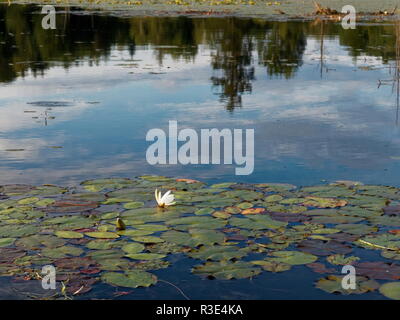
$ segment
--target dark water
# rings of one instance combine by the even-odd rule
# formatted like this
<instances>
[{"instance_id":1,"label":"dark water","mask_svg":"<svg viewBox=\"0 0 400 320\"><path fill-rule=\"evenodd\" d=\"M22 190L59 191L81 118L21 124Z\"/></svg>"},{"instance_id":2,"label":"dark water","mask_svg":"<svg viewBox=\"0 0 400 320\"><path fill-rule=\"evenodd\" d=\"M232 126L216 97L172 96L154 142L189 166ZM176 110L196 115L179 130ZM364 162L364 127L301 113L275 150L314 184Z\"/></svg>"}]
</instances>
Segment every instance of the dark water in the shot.
<instances>
[{"instance_id":1,"label":"dark water","mask_svg":"<svg viewBox=\"0 0 400 320\"><path fill-rule=\"evenodd\" d=\"M57 30L43 30L41 24L40 7L1 5L0 10L0 184L17 183L53 183L68 185L92 178L156 174L197 179L208 182L234 181L253 182L286 182L298 185L307 185L336 180L356 180L368 183L400 186L400 136L398 122L398 77L396 53L400 34L395 24L361 24L354 30L343 30L339 24L324 22L272 22L255 19L223 18L167 18L149 17L121 18L62 8L58 8ZM145 140L147 131L154 128L167 129L169 120L177 120L179 128L220 128L255 129L255 168L252 175L235 177L233 165L167 165L151 166L146 162L145 153L150 143ZM228 299L275 298L343 298L311 288L316 275L303 266L294 267L298 272L279 274L264 273L254 280L208 281L187 273L188 259L177 259L173 272L162 270L154 272L159 278L175 283L192 298ZM156 287L136 291L125 298L184 298L175 288L160 282ZM376 293L362 294L363 299L384 297ZM101 297L101 287L84 297ZM1 297L16 297L5 290ZM303 293L292 288L307 288ZM179 270L187 275L182 280Z\"/></svg>"},{"instance_id":2,"label":"dark water","mask_svg":"<svg viewBox=\"0 0 400 320\"><path fill-rule=\"evenodd\" d=\"M271 22L254 19L222 18L122 18L94 15L58 7L57 30L42 30L40 8L32 6L3 6L0 13L0 183L50 183L69 184L89 178L117 176L135 176L146 173L193 178L205 181L239 180L249 182L279 181L302 185L319 183L324 180L349 179L378 184L400 185L400 147L396 101L396 27L392 24L359 25L356 30L343 30L338 23L304 22ZM255 128L255 168L252 175L236 177L233 165L175 165L151 166L146 162L145 153L150 143L145 141L146 132L154 127L167 130L168 120L177 120L179 128ZM52 105L28 103L41 101L64 102Z\"/></svg>"}]
</instances>

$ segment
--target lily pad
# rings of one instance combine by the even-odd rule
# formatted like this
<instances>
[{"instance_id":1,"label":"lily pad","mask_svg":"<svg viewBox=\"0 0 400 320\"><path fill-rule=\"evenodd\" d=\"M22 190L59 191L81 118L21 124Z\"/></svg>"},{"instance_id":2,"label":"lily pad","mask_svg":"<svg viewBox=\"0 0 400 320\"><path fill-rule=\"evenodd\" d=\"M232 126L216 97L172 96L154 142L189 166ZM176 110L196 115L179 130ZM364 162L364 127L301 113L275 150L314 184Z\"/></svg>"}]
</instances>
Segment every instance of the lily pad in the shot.
<instances>
[{"instance_id":1,"label":"lily pad","mask_svg":"<svg viewBox=\"0 0 400 320\"><path fill-rule=\"evenodd\" d=\"M167 256L163 254L151 253L130 253L132 254L127 254L126 257L136 260L157 260L165 257Z\"/></svg>"},{"instance_id":2,"label":"lily pad","mask_svg":"<svg viewBox=\"0 0 400 320\"><path fill-rule=\"evenodd\" d=\"M0 247L5 247L10 246L15 242L16 238L0 238Z\"/></svg>"},{"instance_id":3,"label":"lily pad","mask_svg":"<svg viewBox=\"0 0 400 320\"><path fill-rule=\"evenodd\" d=\"M115 233L109 232L86 232L85 235L89 236L89 237L105 239L112 239L119 238L119 235Z\"/></svg>"},{"instance_id":4,"label":"lily pad","mask_svg":"<svg viewBox=\"0 0 400 320\"><path fill-rule=\"evenodd\" d=\"M205 264L196 266L191 270L195 274L202 275L211 278L221 279L225 280L234 279L238 279L251 278L261 273L261 269L255 267L250 263L242 261L232 262L224 261L219 262L206 262Z\"/></svg>"},{"instance_id":5,"label":"lily pad","mask_svg":"<svg viewBox=\"0 0 400 320\"><path fill-rule=\"evenodd\" d=\"M126 209L134 209L139 208L144 206L144 203L142 202L129 202L124 205L125 210Z\"/></svg>"},{"instance_id":6,"label":"lily pad","mask_svg":"<svg viewBox=\"0 0 400 320\"><path fill-rule=\"evenodd\" d=\"M232 246L220 246L204 246L197 250L192 251L187 255L193 258L203 260L212 260L216 261L236 259L240 259L248 254L247 250L242 249Z\"/></svg>"},{"instance_id":7,"label":"lily pad","mask_svg":"<svg viewBox=\"0 0 400 320\"><path fill-rule=\"evenodd\" d=\"M125 252L129 254L135 254L143 251L145 247L143 244L139 243L130 243L128 244L123 246L122 249Z\"/></svg>"},{"instance_id":8,"label":"lily pad","mask_svg":"<svg viewBox=\"0 0 400 320\"><path fill-rule=\"evenodd\" d=\"M361 259L358 257L353 256L345 257L344 255L340 254L336 254L328 257L327 256L327 261L332 264L335 265L350 265L359 260Z\"/></svg>"},{"instance_id":9,"label":"lily pad","mask_svg":"<svg viewBox=\"0 0 400 320\"><path fill-rule=\"evenodd\" d=\"M298 244L298 248L302 251L321 256L327 256L335 254L345 254L349 253L353 250L350 246L346 245L334 240L328 241L313 239L314 240L305 240Z\"/></svg>"},{"instance_id":10,"label":"lily pad","mask_svg":"<svg viewBox=\"0 0 400 320\"><path fill-rule=\"evenodd\" d=\"M252 263L252 264L260 266L265 270L276 273L277 272L282 272L290 270L292 266L291 264L281 262L264 260L255 260L250 262Z\"/></svg>"},{"instance_id":11,"label":"lily pad","mask_svg":"<svg viewBox=\"0 0 400 320\"><path fill-rule=\"evenodd\" d=\"M83 238L83 234L78 232L72 231L56 231L55 234L57 237L69 239L76 239Z\"/></svg>"},{"instance_id":12,"label":"lily pad","mask_svg":"<svg viewBox=\"0 0 400 320\"><path fill-rule=\"evenodd\" d=\"M379 289L380 293L387 297L391 299L398 300L400 300L400 281L396 282L391 282L383 284Z\"/></svg>"},{"instance_id":13,"label":"lily pad","mask_svg":"<svg viewBox=\"0 0 400 320\"><path fill-rule=\"evenodd\" d=\"M123 273L111 272L106 273L101 276L102 281L115 286L135 288L140 287L148 287L155 284L157 281L157 277L154 275L145 271L139 270L134 270L127 272Z\"/></svg>"},{"instance_id":14,"label":"lily pad","mask_svg":"<svg viewBox=\"0 0 400 320\"><path fill-rule=\"evenodd\" d=\"M276 262L285 263L291 265L299 265L311 263L316 261L317 257L311 254L295 251L276 251L271 253L274 257L275 258L271 258L268 260L272 262Z\"/></svg>"},{"instance_id":15,"label":"lily pad","mask_svg":"<svg viewBox=\"0 0 400 320\"><path fill-rule=\"evenodd\" d=\"M146 243L157 243L164 242L165 240L159 237L151 236L135 236L137 237L132 237L132 240L139 242Z\"/></svg>"},{"instance_id":16,"label":"lily pad","mask_svg":"<svg viewBox=\"0 0 400 320\"><path fill-rule=\"evenodd\" d=\"M375 290L379 288L379 283L373 280L369 280L365 277L356 277L356 289L343 289L342 282L343 276L339 276L329 275L328 277L318 280L316 284L316 287L325 291L329 293L338 293L346 295L351 294L360 294Z\"/></svg>"}]
</instances>

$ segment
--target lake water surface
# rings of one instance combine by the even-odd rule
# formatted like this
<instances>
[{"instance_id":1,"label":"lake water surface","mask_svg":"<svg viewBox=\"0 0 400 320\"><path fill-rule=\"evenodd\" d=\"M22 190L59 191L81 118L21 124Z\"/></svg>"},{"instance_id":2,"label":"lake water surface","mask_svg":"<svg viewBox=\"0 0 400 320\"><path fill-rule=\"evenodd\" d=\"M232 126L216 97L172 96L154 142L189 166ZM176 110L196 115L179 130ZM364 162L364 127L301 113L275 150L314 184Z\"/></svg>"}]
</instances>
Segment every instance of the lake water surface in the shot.
<instances>
[{"instance_id":1,"label":"lake water surface","mask_svg":"<svg viewBox=\"0 0 400 320\"><path fill-rule=\"evenodd\" d=\"M271 22L253 19L223 18L120 18L59 10L56 30L41 30L41 15L36 7L1 6L0 15L0 174L2 183L72 183L93 177L134 176L149 173L213 181L238 180L248 182L274 181L305 185L341 179L349 179L378 184L399 185L400 149L396 97L396 28L393 24L359 25L356 30L343 30L339 24L316 22ZM177 165L151 166L146 163L145 152L150 143L145 140L147 131L153 128L167 129L169 120L177 120L179 128L255 128L255 169L252 175L236 177L232 165ZM31 104L31 102L64 102L54 106Z\"/></svg>"}]
</instances>

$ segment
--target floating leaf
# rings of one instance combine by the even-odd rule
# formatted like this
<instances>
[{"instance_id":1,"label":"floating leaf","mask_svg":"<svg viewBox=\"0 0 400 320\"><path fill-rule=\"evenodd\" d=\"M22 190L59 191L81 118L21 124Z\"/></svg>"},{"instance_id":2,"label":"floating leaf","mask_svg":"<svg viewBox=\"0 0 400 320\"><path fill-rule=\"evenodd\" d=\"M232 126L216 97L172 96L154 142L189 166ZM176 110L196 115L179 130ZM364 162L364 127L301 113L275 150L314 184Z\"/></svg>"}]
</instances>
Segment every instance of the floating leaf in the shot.
<instances>
[{"instance_id":1,"label":"floating leaf","mask_svg":"<svg viewBox=\"0 0 400 320\"><path fill-rule=\"evenodd\" d=\"M26 205L33 204L39 201L40 199L36 197L32 197L28 198L25 198L18 201L18 204L22 205Z\"/></svg>"},{"instance_id":2,"label":"floating leaf","mask_svg":"<svg viewBox=\"0 0 400 320\"><path fill-rule=\"evenodd\" d=\"M391 299L398 300L400 300L400 281L398 282L391 282L383 284L379 289L380 293L387 297Z\"/></svg>"},{"instance_id":3,"label":"floating leaf","mask_svg":"<svg viewBox=\"0 0 400 320\"><path fill-rule=\"evenodd\" d=\"M302 202L302 205L311 207L324 208L331 208L342 207L346 205L348 201L330 198L325 198L308 196L304 199L306 200Z\"/></svg>"},{"instance_id":4,"label":"floating leaf","mask_svg":"<svg viewBox=\"0 0 400 320\"><path fill-rule=\"evenodd\" d=\"M61 238L72 239L76 239L83 238L83 234L79 233L80 232L70 231L57 231L56 230L55 235Z\"/></svg>"},{"instance_id":5,"label":"floating leaf","mask_svg":"<svg viewBox=\"0 0 400 320\"><path fill-rule=\"evenodd\" d=\"M78 256L82 254L83 250L77 247L69 246L61 246L63 247L55 248L44 248L41 252L42 255L46 257L55 258L61 258L67 256Z\"/></svg>"},{"instance_id":6,"label":"floating leaf","mask_svg":"<svg viewBox=\"0 0 400 320\"><path fill-rule=\"evenodd\" d=\"M162 254L152 253L133 253L131 254L127 254L126 257L136 260L155 260L164 258L167 255Z\"/></svg>"},{"instance_id":7,"label":"floating leaf","mask_svg":"<svg viewBox=\"0 0 400 320\"><path fill-rule=\"evenodd\" d=\"M15 242L16 238L0 238L0 247L3 247L10 246Z\"/></svg>"},{"instance_id":8,"label":"floating leaf","mask_svg":"<svg viewBox=\"0 0 400 320\"><path fill-rule=\"evenodd\" d=\"M381 256L386 258L389 259L396 260L400 260L400 251L395 251L385 250L381 252Z\"/></svg>"},{"instance_id":9,"label":"floating leaf","mask_svg":"<svg viewBox=\"0 0 400 320\"><path fill-rule=\"evenodd\" d=\"M266 211L265 210L264 208L248 208L250 209L246 209L241 212L243 215L260 214Z\"/></svg>"},{"instance_id":10,"label":"floating leaf","mask_svg":"<svg viewBox=\"0 0 400 320\"><path fill-rule=\"evenodd\" d=\"M344 255L340 254L336 254L328 257L327 256L327 261L332 264L337 265L350 265L359 260L361 259L358 257L353 256L345 257Z\"/></svg>"},{"instance_id":11,"label":"floating leaf","mask_svg":"<svg viewBox=\"0 0 400 320\"><path fill-rule=\"evenodd\" d=\"M315 272L318 273L323 273L321 274L328 273L335 273L336 271L335 269L331 268L327 268L324 264L316 262L312 263L305 265L310 268Z\"/></svg>"},{"instance_id":12,"label":"floating leaf","mask_svg":"<svg viewBox=\"0 0 400 320\"><path fill-rule=\"evenodd\" d=\"M157 243L164 242L165 240L161 238L153 236L135 236L137 237L132 237L132 240L139 242L148 243Z\"/></svg>"},{"instance_id":13,"label":"floating leaf","mask_svg":"<svg viewBox=\"0 0 400 320\"><path fill-rule=\"evenodd\" d=\"M223 211L216 211L211 215L217 218L225 219L229 219L227 218L231 217L231 214L228 213Z\"/></svg>"},{"instance_id":14,"label":"floating leaf","mask_svg":"<svg viewBox=\"0 0 400 320\"><path fill-rule=\"evenodd\" d=\"M142 202L128 202L130 203L126 203L124 206L125 209L134 209L139 208L144 206L144 203Z\"/></svg>"},{"instance_id":15,"label":"floating leaf","mask_svg":"<svg viewBox=\"0 0 400 320\"><path fill-rule=\"evenodd\" d=\"M157 277L150 273L140 270L133 270L128 272L123 273L111 272L106 273L101 276L102 281L112 285L124 287L129 287L133 288L142 287L148 287L155 284L157 281Z\"/></svg>"},{"instance_id":16,"label":"floating leaf","mask_svg":"<svg viewBox=\"0 0 400 320\"><path fill-rule=\"evenodd\" d=\"M157 270L166 268L171 264L167 261L161 260L147 260L143 261L133 262L131 264L135 269L142 270Z\"/></svg>"},{"instance_id":17,"label":"floating leaf","mask_svg":"<svg viewBox=\"0 0 400 320\"><path fill-rule=\"evenodd\" d=\"M258 265L262 267L265 270L272 272L282 272L290 270L292 266L289 264L275 261L261 260L254 260L256 261L251 261L252 264Z\"/></svg>"},{"instance_id":18,"label":"floating leaf","mask_svg":"<svg viewBox=\"0 0 400 320\"><path fill-rule=\"evenodd\" d=\"M275 258L270 258L269 261L275 262L279 262L288 264L293 265L299 265L311 263L317 260L317 257L311 254L295 251L276 251L271 253L274 257Z\"/></svg>"},{"instance_id":19,"label":"floating leaf","mask_svg":"<svg viewBox=\"0 0 400 320\"><path fill-rule=\"evenodd\" d=\"M357 271L357 275L366 276L371 279L390 280L400 280L400 265L393 264L380 261L376 261L374 262L361 262L353 264Z\"/></svg>"},{"instance_id":20,"label":"floating leaf","mask_svg":"<svg viewBox=\"0 0 400 320\"><path fill-rule=\"evenodd\" d=\"M247 251L242 249L238 249L237 247L229 246L220 246L204 246L197 250L192 251L187 255L193 258L203 260L212 260L216 261L236 259L240 259L247 255Z\"/></svg>"},{"instance_id":21,"label":"floating leaf","mask_svg":"<svg viewBox=\"0 0 400 320\"><path fill-rule=\"evenodd\" d=\"M86 245L89 249L94 249L101 250L110 249L118 246L118 243L113 241L96 239L98 240L93 240L89 241Z\"/></svg>"},{"instance_id":22,"label":"floating leaf","mask_svg":"<svg viewBox=\"0 0 400 320\"><path fill-rule=\"evenodd\" d=\"M327 256L339 253L340 254L345 254L349 253L353 250L350 246L346 245L334 240L329 241L319 240L313 240L305 240L298 244L298 248L302 251L321 256Z\"/></svg>"},{"instance_id":23,"label":"floating leaf","mask_svg":"<svg viewBox=\"0 0 400 320\"><path fill-rule=\"evenodd\" d=\"M215 209L209 208L201 208L203 209L196 210L194 213L197 215L207 215L211 214L214 210Z\"/></svg>"},{"instance_id":24,"label":"floating leaf","mask_svg":"<svg viewBox=\"0 0 400 320\"><path fill-rule=\"evenodd\" d=\"M122 249L124 251L129 254L135 254L143 251L145 247L143 244L139 243L130 243L128 244L123 246Z\"/></svg>"},{"instance_id":25,"label":"floating leaf","mask_svg":"<svg viewBox=\"0 0 400 320\"><path fill-rule=\"evenodd\" d=\"M119 237L119 235L115 233L109 232L86 232L85 235L89 236L89 237L105 239L114 239Z\"/></svg>"},{"instance_id":26,"label":"floating leaf","mask_svg":"<svg viewBox=\"0 0 400 320\"><path fill-rule=\"evenodd\" d=\"M346 295L351 294L360 294L375 290L379 288L379 283L373 280L369 280L364 277L356 277L356 289L343 289L342 282L343 276L339 276L329 275L329 277L318 280L316 284L316 287L325 291L329 293L338 293Z\"/></svg>"},{"instance_id":27,"label":"floating leaf","mask_svg":"<svg viewBox=\"0 0 400 320\"><path fill-rule=\"evenodd\" d=\"M363 224L338 224L340 225L336 225L335 228L347 233L357 235L363 235L376 232L378 229L378 228L370 226Z\"/></svg>"},{"instance_id":28,"label":"floating leaf","mask_svg":"<svg viewBox=\"0 0 400 320\"><path fill-rule=\"evenodd\" d=\"M232 279L237 279L250 278L255 276L261 272L261 269L255 267L250 263L242 261L232 262L224 261L219 262L206 262L205 264L194 267L192 270L193 273L201 275L218 279L223 279L227 280Z\"/></svg>"}]
</instances>

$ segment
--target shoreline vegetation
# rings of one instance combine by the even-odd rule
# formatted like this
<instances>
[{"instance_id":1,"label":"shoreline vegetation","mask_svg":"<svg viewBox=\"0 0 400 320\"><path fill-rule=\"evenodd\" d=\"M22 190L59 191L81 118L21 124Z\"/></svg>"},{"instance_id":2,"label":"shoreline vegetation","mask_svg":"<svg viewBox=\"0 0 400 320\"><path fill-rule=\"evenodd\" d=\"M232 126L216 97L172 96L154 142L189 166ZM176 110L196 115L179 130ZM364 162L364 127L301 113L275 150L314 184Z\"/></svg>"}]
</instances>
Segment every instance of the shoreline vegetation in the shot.
<instances>
[{"instance_id":1,"label":"shoreline vegetation","mask_svg":"<svg viewBox=\"0 0 400 320\"><path fill-rule=\"evenodd\" d=\"M309 20L324 19L339 21L344 15L341 11L343 6L350 4L355 7L358 20L389 21L398 19L400 11L397 7L396 1L390 0L374 1L354 0L349 3L342 0L321 0L317 2L313 0L278 1L270 0L88 0L44 0L24 1L2 0L0 3L10 4L34 4L43 5L48 4L64 8L76 7L86 10L113 15L130 17L137 16L203 16L219 17L232 16L254 18L260 18L272 20L305 19Z\"/></svg>"}]
</instances>

